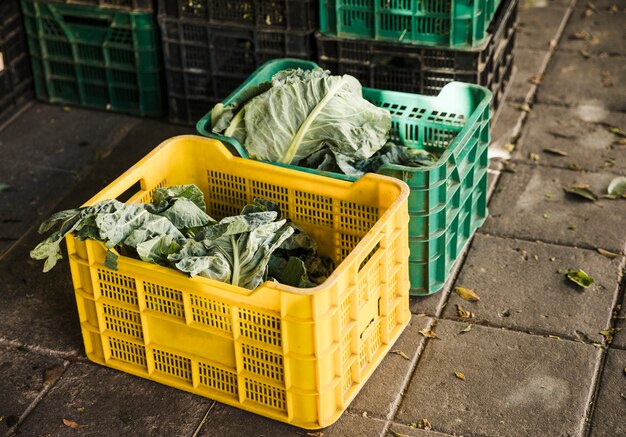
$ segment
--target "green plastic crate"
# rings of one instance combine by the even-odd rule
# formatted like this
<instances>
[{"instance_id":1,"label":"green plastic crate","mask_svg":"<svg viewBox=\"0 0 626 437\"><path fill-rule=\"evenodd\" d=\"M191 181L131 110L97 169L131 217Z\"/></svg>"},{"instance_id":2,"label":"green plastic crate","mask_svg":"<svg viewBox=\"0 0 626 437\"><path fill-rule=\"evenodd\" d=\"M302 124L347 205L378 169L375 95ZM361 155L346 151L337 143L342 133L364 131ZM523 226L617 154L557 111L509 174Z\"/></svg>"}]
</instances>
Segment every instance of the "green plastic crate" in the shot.
<instances>
[{"instance_id":1,"label":"green plastic crate","mask_svg":"<svg viewBox=\"0 0 626 437\"><path fill-rule=\"evenodd\" d=\"M364 97L376 105L388 109L392 115L392 139L411 147L424 149L441 155L437 164L428 167L414 168L388 164L381 168L380 173L401 179L410 186L409 209L410 278L412 295L427 295L439 291L443 286L456 260L476 230L484 221L487 215L487 182L490 109L491 92L484 87L457 82L445 86L437 97L366 88L362 88ZM281 70L291 68L313 69L317 66L313 62L291 59L280 59L268 62L254 72L247 81L224 100L224 106L236 102L248 89L271 79L272 75ZM245 150L235 139L211 133L211 112L197 122L197 130L202 135L222 141L243 157L247 157ZM346 180L354 180L346 175L309 169L296 166L274 163L278 165Z\"/></svg>"},{"instance_id":2,"label":"green plastic crate","mask_svg":"<svg viewBox=\"0 0 626 437\"><path fill-rule=\"evenodd\" d=\"M320 29L323 34L349 39L371 40L431 46L445 46L451 48L466 48L479 46L487 36L487 30L501 0L320 0Z\"/></svg>"},{"instance_id":3,"label":"green plastic crate","mask_svg":"<svg viewBox=\"0 0 626 437\"><path fill-rule=\"evenodd\" d=\"M49 102L115 111L144 116L161 116L164 112L164 87L162 61L158 28L153 13L128 12L82 5L51 4L38 0L21 0L35 82L35 91L38 98Z\"/></svg>"}]
</instances>

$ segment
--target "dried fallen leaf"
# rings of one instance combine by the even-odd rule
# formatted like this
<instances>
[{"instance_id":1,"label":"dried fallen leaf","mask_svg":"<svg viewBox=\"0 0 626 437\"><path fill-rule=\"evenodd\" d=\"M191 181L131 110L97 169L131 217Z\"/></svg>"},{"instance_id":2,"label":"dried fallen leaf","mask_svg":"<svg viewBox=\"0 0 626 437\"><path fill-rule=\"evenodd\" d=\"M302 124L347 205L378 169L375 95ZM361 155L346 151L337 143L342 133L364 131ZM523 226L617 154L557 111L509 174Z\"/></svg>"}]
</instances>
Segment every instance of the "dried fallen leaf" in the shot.
<instances>
[{"instance_id":1,"label":"dried fallen leaf","mask_svg":"<svg viewBox=\"0 0 626 437\"><path fill-rule=\"evenodd\" d=\"M563 190L567 193L592 201L597 201L598 199L597 195L590 190L589 185L585 184L577 184L579 185L565 186L564 185Z\"/></svg>"},{"instance_id":2,"label":"dried fallen leaf","mask_svg":"<svg viewBox=\"0 0 626 437\"><path fill-rule=\"evenodd\" d=\"M410 360L410 357L404 353L404 352L398 349L394 349L396 350L392 350L392 353L399 355L403 358L407 360Z\"/></svg>"},{"instance_id":3,"label":"dried fallen leaf","mask_svg":"<svg viewBox=\"0 0 626 437\"><path fill-rule=\"evenodd\" d=\"M572 139L576 139L577 137L576 135L570 134L566 134L561 132L555 131L547 131L547 133L557 138Z\"/></svg>"},{"instance_id":4,"label":"dried fallen leaf","mask_svg":"<svg viewBox=\"0 0 626 437\"><path fill-rule=\"evenodd\" d=\"M546 192L544 195L546 199L551 199L553 197L553 193L549 192Z\"/></svg>"},{"instance_id":5,"label":"dried fallen leaf","mask_svg":"<svg viewBox=\"0 0 626 437\"><path fill-rule=\"evenodd\" d=\"M509 104L512 108L525 112L530 112L531 110L531 108L528 103L519 104L517 103L511 103Z\"/></svg>"},{"instance_id":6,"label":"dried fallen leaf","mask_svg":"<svg viewBox=\"0 0 626 437\"><path fill-rule=\"evenodd\" d=\"M570 230L575 231L577 228L578 227L574 224L570 224L572 225L569 225L567 229Z\"/></svg>"},{"instance_id":7,"label":"dried fallen leaf","mask_svg":"<svg viewBox=\"0 0 626 437\"><path fill-rule=\"evenodd\" d=\"M550 214L546 213L544 213L543 216L543 218L547 220L548 219L550 218Z\"/></svg>"},{"instance_id":8,"label":"dried fallen leaf","mask_svg":"<svg viewBox=\"0 0 626 437\"><path fill-rule=\"evenodd\" d=\"M557 337L559 336L551 335L546 336L551 339L557 339L557 340L561 338Z\"/></svg>"},{"instance_id":9,"label":"dried fallen leaf","mask_svg":"<svg viewBox=\"0 0 626 437\"><path fill-rule=\"evenodd\" d=\"M572 34L570 34L570 39L579 40L587 40L591 38L591 37L590 33L584 30L580 31L578 31Z\"/></svg>"},{"instance_id":10,"label":"dried fallen leaf","mask_svg":"<svg viewBox=\"0 0 626 437\"><path fill-rule=\"evenodd\" d=\"M528 82L535 85L540 85L542 82L542 73L537 73L533 75L528 79Z\"/></svg>"},{"instance_id":11,"label":"dried fallen leaf","mask_svg":"<svg viewBox=\"0 0 626 437\"><path fill-rule=\"evenodd\" d=\"M614 135L624 137L626 137L626 132L623 130L619 128L615 127L608 127L609 132L610 132Z\"/></svg>"},{"instance_id":12,"label":"dried fallen leaf","mask_svg":"<svg viewBox=\"0 0 626 437\"><path fill-rule=\"evenodd\" d=\"M536 153L530 152L529 155L529 159L533 161L538 162L540 160L540 156Z\"/></svg>"},{"instance_id":13,"label":"dried fallen leaf","mask_svg":"<svg viewBox=\"0 0 626 437\"><path fill-rule=\"evenodd\" d=\"M580 171L583 169L576 163L571 163L569 164L568 165L568 169L575 171Z\"/></svg>"},{"instance_id":14,"label":"dried fallen leaf","mask_svg":"<svg viewBox=\"0 0 626 437\"><path fill-rule=\"evenodd\" d=\"M465 328L460 331L461 334L464 333L470 332L473 327L473 324L468 324Z\"/></svg>"},{"instance_id":15,"label":"dried fallen leaf","mask_svg":"<svg viewBox=\"0 0 626 437\"><path fill-rule=\"evenodd\" d=\"M543 152L554 155L561 156L569 156L569 154L565 151L559 149L553 148L545 148L544 147Z\"/></svg>"},{"instance_id":16,"label":"dried fallen leaf","mask_svg":"<svg viewBox=\"0 0 626 437\"><path fill-rule=\"evenodd\" d=\"M582 270L570 270L566 273L566 277L571 281L575 283L583 288L588 288L594 281L594 279Z\"/></svg>"},{"instance_id":17,"label":"dried fallen leaf","mask_svg":"<svg viewBox=\"0 0 626 437\"><path fill-rule=\"evenodd\" d=\"M324 433L321 431L317 431L319 432L307 432L307 436L312 437L323 437Z\"/></svg>"},{"instance_id":18,"label":"dried fallen leaf","mask_svg":"<svg viewBox=\"0 0 626 437\"><path fill-rule=\"evenodd\" d=\"M607 191L608 195L619 196L623 196L626 192L626 177L620 176L622 177L617 177L612 180L609 184Z\"/></svg>"},{"instance_id":19,"label":"dried fallen leaf","mask_svg":"<svg viewBox=\"0 0 626 437\"><path fill-rule=\"evenodd\" d=\"M579 52L579 53L582 57L586 59L590 58L591 55L589 51L584 49L581 49Z\"/></svg>"},{"instance_id":20,"label":"dried fallen leaf","mask_svg":"<svg viewBox=\"0 0 626 437\"><path fill-rule=\"evenodd\" d=\"M619 9L617 5L615 4L614 4L610 6L609 11L610 14L615 14L619 12Z\"/></svg>"},{"instance_id":21,"label":"dried fallen leaf","mask_svg":"<svg viewBox=\"0 0 626 437\"><path fill-rule=\"evenodd\" d=\"M79 424L75 422L64 418L63 420L62 420L65 425L74 429L78 429L88 426L86 425L79 425Z\"/></svg>"},{"instance_id":22,"label":"dried fallen leaf","mask_svg":"<svg viewBox=\"0 0 626 437\"><path fill-rule=\"evenodd\" d=\"M396 431L392 430L390 430L391 434L395 437L411 437L406 434L400 433Z\"/></svg>"},{"instance_id":23,"label":"dried fallen leaf","mask_svg":"<svg viewBox=\"0 0 626 437\"><path fill-rule=\"evenodd\" d=\"M423 336L427 338L437 338L437 334L430 329L425 328L419 331L419 333Z\"/></svg>"},{"instance_id":24,"label":"dried fallen leaf","mask_svg":"<svg viewBox=\"0 0 626 437\"><path fill-rule=\"evenodd\" d=\"M503 145L503 148L510 153L514 151L515 149L515 144L511 143L507 143Z\"/></svg>"},{"instance_id":25,"label":"dried fallen leaf","mask_svg":"<svg viewBox=\"0 0 626 437\"><path fill-rule=\"evenodd\" d=\"M11 189L11 185L10 185L6 183L0 183L0 193L4 191L7 191Z\"/></svg>"},{"instance_id":26,"label":"dried fallen leaf","mask_svg":"<svg viewBox=\"0 0 626 437\"><path fill-rule=\"evenodd\" d=\"M467 301L473 301L471 302L479 301L480 297L474 290L462 287L461 287L456 286L454 290L461 298Z\"/></svg>"},{"instance_id":27,"label":"dried fallen leaf","mask_svg":"<svg viewBox=\"0 0 626 437\"><path fill-rule=\"evenodd\" d=\"M456 371L454 373L457 378L462 380L465 381L465 375L463 373Z\"/></svg>"},{"instance_id":28,"label":"dried fallen leaf","mask_svg":"<svg viewBox=\"0 0 626 437\"><path fill-rule=\"evenodd\" d=\"M55 366L51 367L44 370L43 383L44 387L49 385L54 382L63 374L65 368L62 364Z\"/></svg>"},{"instance_id":29,"label":"dried fallen leaf","mask_svg":"<svg viewBox=\"0 0 626 437\"><path fill-rule=\"evenodd\" d=\"M432 428L432 427L428 419L424 418L418 420L417 427L420 429L431 430Z\"/></svg>"},{"instance_id":30,"label":"dried fallen leaf","mask_svg":"<svg viewBox=\"0 0 626 437\"><path fill-rule=\"evenodd\" d=\"M475 314L462 308L462 306L458 304L456 304L457 311L457 315L462 318L473 318Z\"/></svg>"},{"instance_id":31,"label":"dried fallen leaf","mask_svg":"<svg viewBox=\"0 0 626 437\"><path fill-rule=\"evenodd\" d=\"M608 258L615 258L619 256L619 254L612 252L602 248L596 248L597 252L604 256Z\"/></svg>"},{"instance_id":32,"label":"dried fallen leaf","mask_svg":"<svg viewBox=\"0 0 626 437\"><path fill-rule=\"evenodd\" d=\"M611 344L613 340L614 336L614 335L617 331L617 329L613 328L608 328L604 330L602 330L598 333L603 336L607 344Z\"/></svg>"}]
</instances>

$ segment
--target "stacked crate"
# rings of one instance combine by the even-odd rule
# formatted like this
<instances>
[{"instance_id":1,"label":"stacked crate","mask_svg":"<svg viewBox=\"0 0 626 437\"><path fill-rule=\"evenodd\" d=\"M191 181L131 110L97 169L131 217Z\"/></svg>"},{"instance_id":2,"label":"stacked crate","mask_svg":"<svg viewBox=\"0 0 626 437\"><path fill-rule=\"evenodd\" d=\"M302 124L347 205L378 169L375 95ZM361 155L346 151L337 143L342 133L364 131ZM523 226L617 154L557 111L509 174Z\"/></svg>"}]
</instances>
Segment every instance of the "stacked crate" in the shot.
<instances>
[{"instance_id":1,"label":"stacked crate","mask_svg":"<svg viewBox=\"0 0 626 437\"><path fill-rule=\"evenodd\" d=\"M193 124L209 110L241 84L257 68L269 59L287 57L305 59L313 59L315 55L315 42L314 33L317 27L318 3L313 0L159 0L158 19L162 34L169 102L169 118L172 123Z\"/></svg>"},{"instance_id":2,"label":"stacked crate","mask_svg":"<svg viewBox=\"0 0 626 437\"><path fill-rule=\"evenodd\" d=\"M39 99L53 103L109 110L143 116L162 116L165 107L163 73L159 34L152 0L21 0L33 71L36 95Z\"/></svg>"},{"instance_id":3,"label":"stacked crate","mask_svg":"<svg viewBox=\"0 0 626 437\"><path fill-rule=\"evenodd\" d=\"M461 81L485 86L493 92L492 114L496 114L510 81L513 69L513 51L518 0L321 0L320 32L316 35L318 50L318 63L336 74L351 74L370 87L430 95L436 95L448 82Z\"/></svg>"},{"instance_id":4,"label":"stacked crate","mask_svg":"<svg viewBox=\"0 0 626 437\"><path fill-rule=\"evenodd\" d=\"M0 127L15 115L32 98L32 77L28 59L28 55L18 0L2 0L0 4Z\"/></svg>"}]
</instances>

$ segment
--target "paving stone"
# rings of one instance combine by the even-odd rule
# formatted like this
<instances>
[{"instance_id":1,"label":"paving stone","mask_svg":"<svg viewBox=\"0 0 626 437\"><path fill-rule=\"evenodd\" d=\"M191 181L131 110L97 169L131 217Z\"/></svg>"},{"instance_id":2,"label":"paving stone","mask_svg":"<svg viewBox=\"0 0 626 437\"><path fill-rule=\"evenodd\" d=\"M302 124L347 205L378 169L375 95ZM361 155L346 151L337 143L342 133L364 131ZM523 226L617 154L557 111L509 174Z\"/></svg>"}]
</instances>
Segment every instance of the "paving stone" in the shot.
<instances>
[{"instance_id":1,"label":"paving stone","mask_svg":"<svg viewBox=\"0 0 626 437\"><path fill-rule=\"evenodd\" d=\"M410 426L394 423L390 425L388 433L385 435L388 437L400 437L404 436L415 437L442 437L451 436L450 434L446 434L434 431L422 429L417 429L417 420Z\"/></svg>"},{"instance_id":2,"label":"paving stone","mask_svg":"<svg viewBox=\"0 0 626 437\"><path fill-rule=\"evenodd\" d=\"M10 347L0 347L0 373L1 377L0 404L0 435L4 435L7 428L14 425L20 417L45 387L57 377L63 370L63 363L60 359L39 355L28 351ZM49 373L46 373L46 369L50 369ZM46 374L48 378L44 378Z\"/></svg>"},{"instance_id":3,"label":"paving stone","mask_svg":"<svg viewBox=\"0 0 626 437\"><path fill-rule=\"evenodd\" d=\"M581 113L575 109L541 104L536 104L530 113L514 155L514 159L528 160L529 153L535 153L540 155L540 164L555 167L566 168L571 164L575 163L585 170L626 174L626 147L615 144L618 138L607 129L607 125L614 126L626 126L626 114L613 112L608 112L589 118L589 114ZM561 156L543 152L548 148L557 149L566 152L569 156Z\"/></svg>"},{"instance_id":4,"label":"paving stone","mask_svg":"<svg viewBox=\"0 0 626 437\"><path fill-rule=\"evenodd\" d=\"M604 53L609 54L626 55L626 29L624 25L626 18L626 7L616 12L611 12L608 7L598 7L597 11L587 18L583 10L575 10L572 15L565 29L564 34L559 46L562 50L579 52L584 51L590 54L600 54ZM585 4L585 2L577 2L580 4ZM613 4L617 5L617 1ZM615 84L618 86L622 84Z\"/></svg>"},{"instance_id":5,"label":"paving stone","mask_svg":"<svg viewBox=\"0 0 626 437\"><path fill-rule=\"evenodd\" d=\"M616 350L609 350L599 386L599 391L594 404L594 413L592 419L590 437L610 437L626 435L626 421L624 421L624 405L626 401L626 351Z\"/></svg>"},{"instance_id":6,"label":"paving stone","mask_svg":"<svg viewBox=\"0 0 626 437\"><path fill-rule=\"evenodd\" d=\"M602 173L584 173L540 166L517 163L515 173L503 172L496 194L490 202L490 215L479 232L501 236L507 236L596 249L600 247L616 252L624 250L626 239L623 229L623 219L626 215L626 201L601 199L597 202L584 201L564 192L561 187L584 183L588 184L594 193L605 193L609 183L616 176ZM546 198L546 193L550 193L551 198ZM574 230L568 228L575 225Z\"/></svg>"},{"instance_id":7,"label":"paving stone","mask_svg":"<svg viewBox=\"0 0 626 437\"><path fill-rule=\"evenodd\" d=\"M70 366L65 373L19 428L18 435L31 436L51 435L60 436L79 434L85 436L119 436L123 435L164 436L192 435L212 403L211 400L102 366L84 363L77 363ZM71 420L86 427L77 430L72 429L63 424L63 419Z\"/></svg>"},{"instance_id":8,"label":"paving stone","mask_svg":"<svg viewBox=\"0 0 626 437\"><path fill-rule=\"evenodd\" d=\"M412 316L411 322L391 350L396 352L387 355L351 404L349 410L357 414L366 412L369 417L374 417L385 419L392 413L392 407L394 403L401 395L405 381L412 370L412 363L421 350L425 339L419 332L430 324L433 319L423 316Z\"/></svg>"},{"instance_id":9,"label":"paving stone","mask_svg":"<svg viewBox=\"0 0 626 437\"><path fill-rule=\"evenodd\" d=\"M489 153L491 158L495 158L510 159L510 153L502 148L505 144L514 142L521 128L521 122L524 116L524 113L512 106L511 102L506 101L503 105L498 118L491 132L491 140Z\"/></svg>"},{"instance_id":10,"label":"paving stone","mask_svg":"<svg viewBox=\"0 0 626 437\"><path fill-rule=\"evenodd\" d=\"M68 112L64 112L62 107L35 102L27 111L0 133L3 152L3 159L31 164L45 164L47 167L74 171L82 169L96 158L110 153L114 146L134 127L141 123L143 119L120 114L71 107Z\"/></svg>"},{"instance_id":11,"label":"paving stone","mask_svg":"<svg viewBox=\"0 0 626 437\"><path fill-rule=\"evenodd\" d=\"M68 191L76 182L76 175L70 172L52 169L35 164L29 164L25 162L16 162L0 160L0 182L11 185L9 189L0 191L0 256L7 250L36 222L40 221L49 210L58 200L58 196Z\"/></svg>"},{"instance_id":12,"label":"paving stone","mask_svg":"<svg viewBox=\"0 0 626 437\"><path fill-rule=\"evenodd\" d=\"M583 113L600 114L609 111L626 112L626 87L622 86L623 74L626 69L626 57L594 57L581 61L581 55L573 53L557 51L552 58L537 94L537 101L541 103L570 106ZM563 78L568 78L565 82Z\"/></svg>"},{"instance_id":13,"label":"paving stone","mask_svg":"<svg viewBox=\"0 0 626 437\"><path fill-rule=\"evenodd\" d=\"M462 300L455 292L451 293L444 311L444 318L457 319L456 304L476 314L472 322L546 334L554 334L572 339L601 342L602 338L598 333L609 325L614 300L619 290L621 256L612 260L590 250L477 235L456 285L474 290L480 295L481 301L473 303ZM589 288L583 289L567 280L563 274L556 273L558 269L580 269L591 275L595 281Z\"/></svg>"},{"instance_id":14,"label":"paving stone","mask_svg":"<svg viewBox=\"0 0 626 437\"><path fill-rule=\"evenodd\" d=\"M535 49L528 49L517 47L514 52L515 60L514 60L517 70L514 76L510 91L508 97L508 101L519 102L525 102L529 94L537 85L529 82L529 79L533 78L540 70L549 50L547 47L541 50Z\"/></svg>"},{"instance_id":15,"label":"paving stone","mask_svg":"<svg viewBox=\"0 0 626 437\"><path fill-rule=\"evenodd\" d=\"M27 253L46 237L36 234L36 229L32 229L22 242L16 245L5 256L0 264L0 275L3 279L3 291L0 295L0 336L23 343L37 345L67 353L82 353L83 347L68 262L64 259L48 273L42 273L43 262L31 260ZM116 178L162 141L188 129L151 120L143 120L118 143L114 152L94 165L91 172L79 183L74 183L69 187L71 191L63 198L60 193L52 193L50 202L56 203L55 211L78 207ZM62 251L66 253L63 244Z\"/></svg>"},{"instance_id":16,"label":"paving stone","mask_svg":"<svg viewBox=\"0 0 626 437\"><path fill-rule=\"evenodd\" d=\"M234 437L246 436L267 437L307 436L318 431L309 431L222 404L216 403L199 433L197 437L211 437L215 436ZM333 425L320 430L324 437L365 436L379 436L387 422L381 420L348 413L344 413Z\"/></svg>"},{"instance_id":17,"label":"paving stone","mask_svg":"<svg viewBox=\"0 0 626 437\"><path fill-rule=\"evenodd\" d=\"M9 252L0 264L0 277L2 277L3 287L0 296L0 337L28 345L34 345L70 354L82 353L83 345L71 277L64 243L61 247L65 257L48 273L42 273L43 262L30 259L29 251L44 238L32 230L29 235Z\"/></svg>"},{"instance_id":18,"label":"paving stone","mask_svg":"<svg viewBox=\"0 0 626 437\"><path fill-rule=\"evenodd\" d=\"M512 331L476 326L469 333L458 334L467 324L440 320L436 328L438 339L428 341L395 420L401 423L408 424L427 417L435 431L458 435L523 437L530 436L582 436L587 404L593 390L592 381L602 351L590 345L563 340L555 340ZM466 378L462 382L453 372L462 372Z\"/></svg>"},{"instance_id":19,"label":"paving stone","mask_svg":"<svg viewBox=\"0 0 626 437\"><path fill-rule=\"evenodd\" d=\"M555 7L546 8L521 8L518 17L518 24L516 40L516 48L548 49L552 40L556 39L558 30L565 16L568 9L565 7Z\"/></svg>"}]
</instances>

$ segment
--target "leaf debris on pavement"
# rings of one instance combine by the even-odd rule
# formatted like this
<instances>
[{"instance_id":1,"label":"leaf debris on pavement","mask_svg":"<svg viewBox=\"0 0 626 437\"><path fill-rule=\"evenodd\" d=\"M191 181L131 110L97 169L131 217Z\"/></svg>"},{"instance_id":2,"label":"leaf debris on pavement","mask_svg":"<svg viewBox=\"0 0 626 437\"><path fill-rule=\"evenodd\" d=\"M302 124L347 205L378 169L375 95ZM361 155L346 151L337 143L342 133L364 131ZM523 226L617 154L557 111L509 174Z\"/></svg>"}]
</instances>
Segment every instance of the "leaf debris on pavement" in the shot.
<instances>
[{"instance_id":1,"label":"leaf debris on pavement","mask_svg":"<svg viewBox=\"0 0 626 437\"><path fill-rule=\"evenodd\" d=\"M462 373L458 371L454 371L455 376L459 379L465 381L465 375Z\"/></svg>"},{"instance_id":2,"label":"leaf debris on pavement","mask_svg":"<svg viewBox=\"0 0 626 437\"><path fill-rule=\"evenodd\" d=\"M479 301L480 297L474 290L462 287L461 287L456 286L454 290L461 298L467 301L473 301L471 302Z\"/></svg>"},{"instance_id":3,"label":"leaf debris on pavement","mask_svg":"<svg viewBox=\"0 0 626 437\"><path fill-rule=\"evenodd\" d=\"M527 103L521 103L523 104L515 103L509 103L510 106L514 109L525 112L531 112L531 108L529 104Z\"/></svg>"},{"instance_id":4,"label":"leaf debris on pavement","mask_svg":"<svg viewBox=\"0 0 626 437\"><path fill-rule=\"evenodd\" d=\"M600 247L596 248L597 252L606 257L612 259L617 257L620 255L617 253L615 253L602 248L598 248Z\"/></svg>"},{"instance_id":5,"label":"leaf debris on pavement","mask_svg":"<svg viewBox=\"0 0 626 437\"><path fill-rule=\"evenodd\" d=\"M590 201L597 201L598 199L597 195L590 190L590 186L587 184L576 184L578 185L564 186L563 185L563 189L566 193L574 195Z\"/></svg>"},{"instance_id":6,"label":"leaf debris on pavement","mask_svg":"<svg viewBox=\"0 0 626 437\"><path fill-rule=\"evenodd\" d=\"M543 74L541 73L536 73L530 77L527 81L532 84L537 85L538 85L542 84L543 78Z\"/></svg>"},{"instance_id":7,"label":"leaf debris on pavement","mask_svg":"<svg viewBox=\"0 0 626 437\"><path fill-rule=\"evenodd\" d=\"M545 148L544 147L543 152L553 155L560 156L566 157L564 156L569 156L569 153L560 149L554 148Z\"/></svg>"},{"instance_id":8,"label":"leaf debris on pavement","mask_svg":"<svg viewBox=\"0 0 626 437\"><path fill-rule=\"evenodd\" d=\"M10 190L12 188L10 184L0 182L0 193L6 191Z\"/></svg>"},{"instance_id":9,"label":"leaf debris on pavement","mask_svg":"<svg viewBox=\"0 0 626 437\"><path fill-rule=\"evenodd\" d=\"M468 325L458 333L462 334L465 333L470 332L473 327L473 324L468 324Z\"/></svg>"},{"instance_id":10,"label":"leaf debris on pavement","mask_svg":"<svg viewBox=\"0 0 626 437\"><path fill-rule=\"evenodd\" d=\"M566 276L568 279L583 288L588 288L595 280L581 269L577 270L571 270L571 269L567 271Z\"/></svg>"},{"instance_id":11,"label":"leaf debris on pavement","mask_svg":"<svg viewBox=\"0 0 626 437\"><path fill-rule=\"evenodd\" d=\"M405 434L398 432L394 430L390 430L391 434L395 437L410 437L406 434Z\"/></svg>"},{"instance_id":12,"label":"leaf debris on pavement","mask_svg":"<svg viewBox=\"0 0 626 437\"><path fill-rule=\"evenodd\" d=\"M43 386L47 386L55 381L64 373L65 367L61 364L54 366L45 369L43 377Z\"/></svg>"},{"instance_id":13,"label":"leaf debris on pavement","mask_svg":"<svg viewBox=\"0 0 626 437\"><path fill-rule=\"evenodd\" d=\"M465 309L461 306L462 305L456 304L457 314L459 317L464 318L474 318L475 314Z\"/></svg>"},{"instance_id":14,"label":"leaf debris on pavement","mask_svg":"<svg viewBox=\"0 0 626 437\"><path fill-rule=\"evenodd\" d=\"M568 169L575 171L581 171L582 169L582 167L578 164L574 162L569 164L568 165Z\"/></svg>"},{"instance_id":15,"label":"leaf debris on pavement","mask_svg":"<svg viewBox=\"0 0 626 437\"><path fill-rule=\"evenodd\" d=\"M402 351L398 349L395 349L390 352L398 355L405 359L410 361L410 357L407 354Z\"/></svg>"},{"instance_id":16,"label":"leaf debris on pavement","mask_svg":"<svg viewBox=\"0 0 626 437\"><path fill-rule=\"evenodd\" d=\"M417 425L418 429L420 429L431 430L432 428L431 424L428 419L424 418L418 420Z\"/></svg>"},{"instance_id":17,"label":"leaf debris on pavement","mask_svg":"<svg viewBox=\"0 0 626 437\"><path fill-rule=\"evenodd\" d=\"M619 328L608 328L603 330L599 331L599 334L603 336L607 344L611 344L613 340L614 336L615 333L619 331Z\"/></svg>"},{"instance_id":18,"label":"leaf debris on pavement","mask_svg":"<svg viewBox=\"0 0 626 437\"><path fill-rule=\"evenodd\" d=\"M63 418L62 420L64 425L74 429L78 429L86 427L88 425L81 425L74 421L73 421Z\"/></svg>"},{"instance_id":19,"label":"leaf debris on pavement","mask_svg":"<svg viewBox=\"0 0 626 437\"><path fill-rule=\"evenodd\" d=\"M537 153L531 152L529 154L529 159L533 161L537 162L540 160L540 156Z\"/></svg>"},{"instance_id":20,"label":"leaf debris on pavement","mask_svg":"<svg viewBox=\"0 0 626 437\"><path fill-rule=\"evenodd\" d=\"M608 129L611 134L622 137L626 137L626 131L623 130L617 127L612 126L608 127Z\"/></svg>"},{"instance_id":21,"label":"leaf debris on pavement","mask_svg":"<svg viewBox=\"0 0 626 437\"><path fill-rule=\"evenodd\" d=\"M561 132L555 131L547 131L547 133L557 138L570 139L576 139L577 137L576 135L570 134L566 134Z\"/></svg>"},{"instance_id":22,"label":"leaf debris on pavement","mask_svg":"<svg viewBox=\"0 0 626 437\"><path fill-rule=\"evenodd\" d=\"M425 328L419 331L418 331L421 335L427 338L438 338L437 333L431 330L432 329Z\"/></svg>"},{"instance_id":23,"label":"leaf debris on pavement","mask_svg":"<svg viewBox=\"0 0 626 437\"><path fill-rule=\"evenodd\" d=\"M607 191L608 194L614 196L622 196L626 195L626 177L621 176L613 179L609 184Z\"/></svg>"},{"instance_id":24,"label":"leaf debris on pavement","mask_svg":"<svg viewBox=\"0 0 626 437\"><path fill-rule=\"evenodd\" d=\"M307 432L307 436L312 437L323 437L324 433L322 431L318 431L316 432Z\"/></svg>"}]
</instances>

